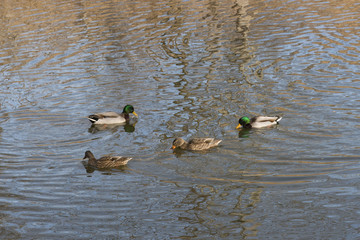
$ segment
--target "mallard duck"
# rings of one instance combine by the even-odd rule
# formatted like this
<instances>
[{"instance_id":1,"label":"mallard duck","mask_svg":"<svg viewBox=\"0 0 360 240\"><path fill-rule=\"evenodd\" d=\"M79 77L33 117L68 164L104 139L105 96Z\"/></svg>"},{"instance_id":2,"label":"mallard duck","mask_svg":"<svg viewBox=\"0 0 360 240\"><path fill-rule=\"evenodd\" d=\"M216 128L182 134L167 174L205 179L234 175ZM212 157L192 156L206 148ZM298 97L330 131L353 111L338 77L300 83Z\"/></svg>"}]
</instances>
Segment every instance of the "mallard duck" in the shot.
<instances>
[{"instance_id":1,"label":"mallard duck","mask_svg":"<svg viewBox=\"0 0 360 240\"><path fill-rule=\"evenodd\" d=\"M250 119L247 117L243 117L239 119L239 123L237 127L236 126L237 129L242 127L247 129L254 128L261 128L273 126L278 124L278 122L283 118L279 116L272 117L262 116L255 116L257 117L253 117Z\"/></svg>"},{"instance_id":2,"label":"mallard duck","mask_svg":"<svg viewBox=\"0 0 360 240\"><path fill-rule=\"evenodd\" d=\"M127 122L129 122L130 119L129 114L132 113L137 117L139 116L135 113L134 108L132 105L126 105L123 109L123 113L119 114L115 112L106 112L89 115L88 118L93 124L119 124Z\"/></svg>"},{"instance_id":3,"label":"mallard duck","mask_svg":"<svg viewBox=\"0 0 360 240\"><path fill-rule=\"evenodd\" d=\"M88 165L90 165L92 167L102 169L109 168L113 168L126 165L132 158L128 157L116 156L104 156L98 159L95 158L91 151L86 151L85 154L84 159L88 158Z\"/></svg>"},{"instance_id":4,"label":"mallard duck","mask_svg":"<svg viewBox=\"0 0 360 240\"><path fill-rule=\"evenodd\" d=\"M188 141L190 142L186 142L184 139L180 138L176 138L173 142L172 149L178 148L186 150L205 150L218 145L222 140L220 140L212 138L195 138Z\"/></svg>"}]
</instances>

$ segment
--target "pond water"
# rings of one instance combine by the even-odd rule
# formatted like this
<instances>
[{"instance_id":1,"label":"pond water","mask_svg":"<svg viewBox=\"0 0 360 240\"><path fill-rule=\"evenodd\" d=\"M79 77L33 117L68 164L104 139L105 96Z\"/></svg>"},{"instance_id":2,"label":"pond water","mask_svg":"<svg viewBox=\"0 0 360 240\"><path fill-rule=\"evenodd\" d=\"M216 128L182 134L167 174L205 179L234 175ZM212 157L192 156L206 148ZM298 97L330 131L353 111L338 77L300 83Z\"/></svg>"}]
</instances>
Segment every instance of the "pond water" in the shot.
<instances>
[{"instance_id":1,"label":"pond water","mask_svg":"<svg viewBox=\"0 0 360 240\"><path fill-rule=\"evenodd\" d=\"M290 0L151 1L113 0L91 1L25 1L3 1L0 8L0 234L2 239L353 239L360 238L360 147L358 137L360 133L360 20L360 3L355 0L326 1ZM132 104L140 118L134 126L115 126L97 129L92 127L86 116L100 111L121 111L126 104ZM90 150L98 157L109 154L133 157L127 166L119 169L87 171L82 160L85 150ZM215 137L223 140L219 147L203 152L173 152L170 148L174 137ZM235 129L240 116L279 115L284 117L277 127L259 130L239 131Z\"/></svg>"}]
</instances>

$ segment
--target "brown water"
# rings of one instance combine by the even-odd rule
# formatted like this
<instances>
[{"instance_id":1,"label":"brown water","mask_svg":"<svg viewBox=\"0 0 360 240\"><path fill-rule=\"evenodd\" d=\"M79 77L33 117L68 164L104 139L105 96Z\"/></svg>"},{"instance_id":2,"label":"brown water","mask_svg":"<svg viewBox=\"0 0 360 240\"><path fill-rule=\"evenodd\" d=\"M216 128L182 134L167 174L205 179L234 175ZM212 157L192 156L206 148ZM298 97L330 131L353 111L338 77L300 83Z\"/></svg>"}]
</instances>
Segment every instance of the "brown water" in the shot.
<instances>
[{"instance_id":1,"label":"brown water","mask_svg":"<svg viewBox=\"0 0 360 240\"><path fill-rule=\"evenodd\" d=\"M360 3L354 0L328 1L247 1L107 1L3 1L0 6L0 239L360 239L360 147L358 138L360 131L360 16ZM128 103L133 105L140 117L135 127L120 126L103 130L93 129L85 116L99 111L120 110ZM127 167L104 171L87 171L82 164L84 152L89 149L98 157L109 153L134 157ZM171 152L171 141L179 135L185 138L209 136L223 139L221 146L206 152ZM240 115L283 115L283 120L276 128L238 132L235 128Z\"/></svg>"}]
</instances>

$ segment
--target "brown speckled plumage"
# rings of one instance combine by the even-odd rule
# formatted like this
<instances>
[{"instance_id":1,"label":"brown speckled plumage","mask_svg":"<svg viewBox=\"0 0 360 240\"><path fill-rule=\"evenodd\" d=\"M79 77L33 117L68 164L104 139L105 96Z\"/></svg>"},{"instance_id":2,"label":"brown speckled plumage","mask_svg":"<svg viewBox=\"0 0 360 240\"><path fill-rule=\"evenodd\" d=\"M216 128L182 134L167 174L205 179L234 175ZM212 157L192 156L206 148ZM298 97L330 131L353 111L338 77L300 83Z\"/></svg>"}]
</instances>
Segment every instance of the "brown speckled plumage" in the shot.
<instances>
[{"instance_id":1,"label":"brown speckled plumage","mask_svg":"<svg viewBox=\"0 0 360 240\"><path fill-rule=\"evenodd\" d=\"M180 138L176 138L173 142L172 149L178 148L186 150L205 150L218 145L222 140L220 140L212 138L195 138L188 141L190 142L186 142L184 139Z\"/></svg>"},{"instance_id":2,"label":"brown speckled plumage","mask_svg":"<svg viewBox=\"0 0 360 240\"><path fill-rule=\"evenodd\" d=\"M84 159L88 158L88 164L93 167L101 169L109 168L113 168L126 165L132 158L119 156L104 156L98 159L95 158L91 151L86 151L85 154Z\"/></svg>"}]
</instances>

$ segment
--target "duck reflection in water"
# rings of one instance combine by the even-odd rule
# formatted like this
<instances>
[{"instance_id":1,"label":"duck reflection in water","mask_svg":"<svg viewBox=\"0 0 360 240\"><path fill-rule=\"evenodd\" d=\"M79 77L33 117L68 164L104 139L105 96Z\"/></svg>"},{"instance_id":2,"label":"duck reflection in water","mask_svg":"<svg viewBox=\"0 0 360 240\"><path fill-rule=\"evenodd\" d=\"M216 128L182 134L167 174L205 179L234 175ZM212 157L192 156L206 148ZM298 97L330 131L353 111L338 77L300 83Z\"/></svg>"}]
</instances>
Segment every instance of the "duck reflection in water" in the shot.
<instances>
[{"instance_id":1,"label":"duck reflection in water","mask_svg":"<svg viewBox=\"0 0 360 240\"><path fill-rule=\"evenodd\" d=\"M96 170L100 171L105 175L111 175L113 171L121 172L125 172L127 168L127 166L126 165L117 167L116 168L108 169L99 169L88 164L89 163L85 160L83 160L82 163L87 173L92 173Z\"/></svg>"},{"instance_id":2,"label":"duck reflection in water","mask_svg":"<svg viewBox=\"0 0 360 240\"><path fill-rule=\"evenodd\" d=\"M134 132L135 130L136 121L132 122L132 121L128 123L118 124L105 124L101 125L97 124L92 124L90 128L89 127L88 132L93 133L95 133L99 131L109 130L116 131L116 130L119 126L123 126L125 132Z\"/></svg>"},{"instance_id":3,"label":"duck reflection in water","mask_svg":"<svg viewBox=\"0 0 360 240\"><path fill-rule=\"evenodd\" d=\"M243 128L244 129L239 130L238 137L241 138L249 138L252 133L250 130L251 129L247 129Z\"/></svg>"}]
</instances>

